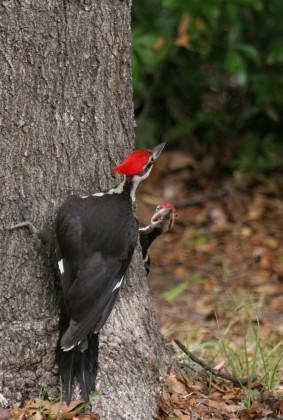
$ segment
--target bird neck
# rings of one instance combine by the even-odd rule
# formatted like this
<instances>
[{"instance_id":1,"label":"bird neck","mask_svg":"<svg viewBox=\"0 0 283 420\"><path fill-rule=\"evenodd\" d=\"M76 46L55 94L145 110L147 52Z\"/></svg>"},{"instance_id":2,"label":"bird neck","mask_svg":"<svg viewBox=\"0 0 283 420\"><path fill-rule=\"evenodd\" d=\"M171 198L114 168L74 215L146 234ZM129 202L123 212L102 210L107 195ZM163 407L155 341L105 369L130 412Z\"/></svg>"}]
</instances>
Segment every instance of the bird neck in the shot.
<instances>
[{"instance_id":1,"label":"bird neck","mask_svg":"<svg viewBox=\"0 0 283 420\"><path fill-rule=\"evenodd\" d=\"M126 179L124 186L124 190L123 192L130 196L130 197L132 201L133 205L135 205L136 199L135 194L136 196L136 191L138 186L142 180L142 178L137 176L127 176Z\"/></svg>"},{"instance_id":2,"label":"bird neck","mask_svg":"<svg viewBox=\"0 0 283 420\"><path fill-rule=\"evenodd\" d=\"M160 226L150 224L150 225L147 226L139 229L140 241L142 249L142 254L144 259L146 257L147 251L152 242L160 235L162 234L162 230Z\"/></svg>"}]
</instances>

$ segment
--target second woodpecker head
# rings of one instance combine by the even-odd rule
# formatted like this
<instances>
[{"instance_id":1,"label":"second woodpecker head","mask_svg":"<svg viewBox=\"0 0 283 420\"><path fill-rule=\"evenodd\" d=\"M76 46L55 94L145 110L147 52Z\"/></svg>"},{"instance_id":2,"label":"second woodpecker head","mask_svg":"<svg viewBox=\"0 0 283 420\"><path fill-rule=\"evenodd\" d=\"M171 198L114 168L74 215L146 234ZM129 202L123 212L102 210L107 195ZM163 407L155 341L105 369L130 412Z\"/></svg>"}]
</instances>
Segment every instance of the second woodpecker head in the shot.
<instances>
[{"instance_id":1,"label":"second woodpecker head","mask_svg":"<svg viewBox=\"0 0 283 420\"><path fill-rule=\"evenodd\" d=\"M151 219L151 225L158 227L163 231L161 232L166 232L173 228L175 221L175 219L177 215L175 207L174 207L169 203L165 203L157 206L153 215Z\"/></svg>"},{"instance_id":2,"label":"second woodpecker head","mask_svg":"<svg viewBox=\"0 0 283 420\"><path fill-rule=\"evenodd\" d=\"M167 143L163 142L151 150L135 150L131 153L128 156L124 161L113 169L113 171L126 175L128 177L133 177L133 180L137 183L147 178L150 173L154 163L161 153L166 144Z\"/></svg>"}]
</instances>

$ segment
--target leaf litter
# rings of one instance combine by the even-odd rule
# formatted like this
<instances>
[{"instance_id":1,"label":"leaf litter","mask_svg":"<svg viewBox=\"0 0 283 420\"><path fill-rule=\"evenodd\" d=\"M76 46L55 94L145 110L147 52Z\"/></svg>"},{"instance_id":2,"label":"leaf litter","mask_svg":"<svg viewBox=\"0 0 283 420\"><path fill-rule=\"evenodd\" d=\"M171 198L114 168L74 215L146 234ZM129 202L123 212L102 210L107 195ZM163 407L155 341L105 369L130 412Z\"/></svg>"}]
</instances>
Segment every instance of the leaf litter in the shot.
<instances>
[{"instance_id":1,"label":"leaf litter","mask_svg":"<svg viewBox=\"0 0 283 420\"><path fill-rule=\"evenodd\" d=\"M68 406L65 402L54 402L47 400L42 400L38 398L33 399L25 401L22 408L15 404L10 409L10 419L13 420L64 420L72 419L73 420L95 420L99 418L93 413L83 412L85 406L85 402L79 400L73 401L72 400Z\"/></svg>"},{"instance_id":2,"label":"leaf litter","mask_svg":"<svg viewBox=\"0 0 283 420\"><path fill-rule=\"evenodd\" d=\"M255 182L245 182L232 174L224 176L213 170L213 164L208 165L204 162L196 162L190 157L186 160L178 153L169 152L160 157L160 165L154 169L151 179L143 184L138 197L138 216L144 225L148 223L155 205L170 200L179 213L174 230L158 239L151 248L150 283L163 336L169 341L179 339L201 358L214 367L220 367L221 371L235 374L232 367L239 371L254 370L260 377L246 390L219 378L201 379L188 375L171 372L161 398L159 419L197 419L216 418L241 420L283 418L283 376L282 359L270 365L273 355L283 353L283 187L282 172L272 173L268 184L261 185ZM267 364L266 371L259 369L260 362ZM243 353L243 360L233 359L235 355ZM270 373L274 367L274 376Z\"/></svg>"},{"instance_id":3,"label":"leaf litter","mask_svg":"<svg viewBox=\"0 0 283 420\"><path fill-rule=\"evenodd\" d=\"M272 357L272 351L277 348L282 352L283 334L283 196L282 173L274 173L268 185L254 184L232 176L214 176L212 158L198 162L193 158L177 152L169 152L160 157L160 165L154 169L150 181L146 182L139 193L139 218L145 225L149 221L155 204L170 201L177 207L179 216L174 230L156 241L151 250L150 283L156 306L162 333L167 340L179 339L189 346L190 350L217 369L224 371L232 368L227 361L233 352L240 353L247 336L247 325L254 325L260 328L259 338L269 346L268 358ZM283 418L283 375L281 362L276 371L278 378L269 389L261 381L253 383L248 392L230 382L211 376L190 375L190 368L170 372L160 400L160 412L157 419L202 420L213 418L232 420L268 419ZM93 413L82 412L82 401L72 401L68 407L65 403L56 403L39 399L34 399L25 402L22 408L15 405L10 408L10 418L6 412L1 414L3 418L27 420L64 419L85 420L99 418ZM247 358L253 356L254 344L247 342L244 349ZM215 351L220 345L225 348L226 353ZM259 348L257 358L261 357Z\"/></svg>"}]
</instances>

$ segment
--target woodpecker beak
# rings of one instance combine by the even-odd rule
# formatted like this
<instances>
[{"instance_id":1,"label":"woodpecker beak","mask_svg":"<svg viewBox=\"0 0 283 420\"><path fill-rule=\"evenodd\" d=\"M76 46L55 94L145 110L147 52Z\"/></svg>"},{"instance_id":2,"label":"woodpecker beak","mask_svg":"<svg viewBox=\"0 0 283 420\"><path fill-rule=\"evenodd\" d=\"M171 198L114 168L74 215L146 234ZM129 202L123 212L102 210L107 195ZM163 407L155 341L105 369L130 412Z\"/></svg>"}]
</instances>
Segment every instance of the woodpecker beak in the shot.
<instances>
[{"instance_id":1,"label":"woodpecker beak","mask_svg":"<svg viewBox=\"0 0 283 420\"><path fill-rule=\"evenodd\" d=\"M176 210L171 204L167 203L164 204L160 206L157 206L156 210L151 220L151 223L156 224L156 223L160 223L162 227L163 232L167 232L169 230L173 228L175 220L176 214Z\"/></svg>"},{"instance_id":2,"label":"woodpecker beak","mask_svg":"<svg viewBox=\"0 0 283 420\"><path fill-rule=\"evenodd\" d=\"M166 142L163 142L161 143L151 150L151 151L153 154L153 159L156 160L159 156L164 148L166 144Z\"/></svg>"},{"instance_id":3,"label":"woodpecker beak","mask_svg":"<svg viewBox=\"0 0 283 420\"><path fill-rule=\"evenodd\" d=\"M154 214L151 220L152 222L156 222L161 220L168 220L170 216L171 210L172 212L171 208L161 208Z\"/></svg>"},{"instance_id":4,"label":"woodpecker beak","mask_svg":"<svg viewBox=\"0 0 283 420\"><path fill-rule=\"evenodd\" d=\"M164 208L160 209L159 213L162 215L164 215L164 216L169 214L173 211L172 210L171 208Z\"/></svg>"}]
</instances>

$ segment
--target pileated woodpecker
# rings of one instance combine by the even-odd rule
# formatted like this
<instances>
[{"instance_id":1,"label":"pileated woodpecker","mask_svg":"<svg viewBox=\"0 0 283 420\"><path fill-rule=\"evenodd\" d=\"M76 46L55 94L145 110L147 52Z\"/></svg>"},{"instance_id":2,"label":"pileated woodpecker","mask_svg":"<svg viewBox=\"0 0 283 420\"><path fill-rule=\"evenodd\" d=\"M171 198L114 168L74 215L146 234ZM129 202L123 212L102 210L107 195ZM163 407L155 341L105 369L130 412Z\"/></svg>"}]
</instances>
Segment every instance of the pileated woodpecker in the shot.
<instances>
[{"instance_id":1,"label":"pileated woodpecker","mask_svg":"<svg viewBox=\"0 0 283 420\"><path fill-rule=\"evenodd\" d=\"M173 228L175 220L176 214L176 209L169 203L165 203L157 206L151 220L150 224L145 227L139 229L141 247L142 249L142 255L145 267L146 273L149 273L150 262L150 258L148 254L148 250L153 241L160 235L168 231Z\"/></svg>"},{"instance_id":2,"label":"pileated woodpecker","mask_svg":"<svg viewBox=\"0 0 283 420\"><path fill-rule=\"evenodd\" d=\"M98 334L109 316L114 305L125 274L130 263L138 239L139 227L133 211L135 199L135 192L140 182L148 177L154 163L166 144L162 143L150 151L136 150L129 155L127 159L113 169L116 172L123 174L124 178L120 185L106 192L101 192L82 197L73 195L67 199L59 210L56 221L56 232L55 249L63 298L60 325L59 369L67 402L71 400L74 376L78 378L82 389L83 397L87 400L91 391L95 389L95 382L98 365Z\"/></svg>"}]
</instances>

